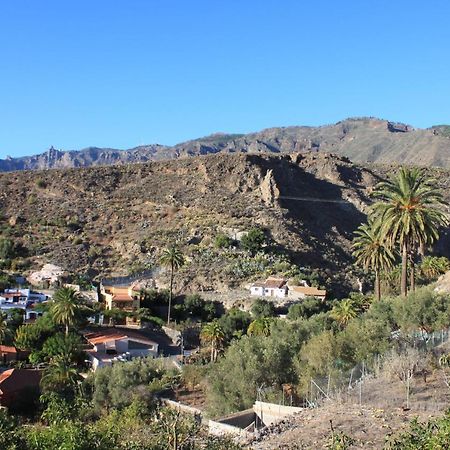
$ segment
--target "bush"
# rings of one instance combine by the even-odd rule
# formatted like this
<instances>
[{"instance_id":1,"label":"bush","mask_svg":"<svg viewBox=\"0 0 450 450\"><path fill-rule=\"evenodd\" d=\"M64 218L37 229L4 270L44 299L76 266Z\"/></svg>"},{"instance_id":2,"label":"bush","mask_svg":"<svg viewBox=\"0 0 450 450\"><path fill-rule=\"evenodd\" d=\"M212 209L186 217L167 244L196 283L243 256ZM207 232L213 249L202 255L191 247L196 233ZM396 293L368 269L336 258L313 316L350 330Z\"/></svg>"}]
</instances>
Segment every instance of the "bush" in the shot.
<instances>
[{"instance_id":1,"label":"bush","mask_svg":"<svg viewBox=\"0 0 450 450\"><path fill-rule=\"evenodd\" d=\"M328 304L319 299L312 297L307 297L298 303L296 303L290 306L288 311L287 318L291 320L296 320L300 318L308 318L315 314L317 314L327 309Z\"/></svg>"},{"instance_id":2,"label":"bush","mask_svg":"<svg viewBox=\"0 0 450 450\"><path fill-rule=\"evenodd\" d=\"M45 189L47 186L47 182L44 180L40 178L36 180L36 186L41 189Z\"/></svg>"},{"instance_id":3,"label":"bush","mask_svg":"<svg viewBox=\"0 0 450 450\"><path fill-rule=\"evenodd\" d=\"M241 310L237 308L232 308L226 312L218 321L220 325L224 332L226 341L230 342L233 338L240 337L246 333L249 326L252 320L251 315L247 312Z\"/></svg>"},{"instance_id":4,"label":"bush","mask_svg":"<svg viewBox=\"0 0 450 450\"><path fill-rule=\"evenodd\" d=\"M233 241L231 238L224 234L218 234L215 239L214 243L215 247L219 249L228 248L232 246Z\"/></svg>"},{"instance_id":5,"label":"bush","mask_svg":"<svg viewBox=\"0 0 450 450\"><path fill-rule=\"evenodd\" d=\"M3 260L13 259L16 256L14 243L12 240L5 238L0 238L0 259Z\"/></svg>"},{"instance_id":6,"label":"bush","mask_svg":"<svg viewBox=\"0 0 450 450\"><path fill-rule=\"evenodd\" d=\"M257 228L250 229L246 234L242 236L240 244L241 244L242 248L248 251L253 255L261 251L263 247L266 242L266 237L263 231Z\"/></svg>"},{"instance_id":7,"label":"bush","mask_svg":"<svg viewBox=\"0 0 450 450\"><path fill-rule=\"evenodd\" d=\"M256 299L252 305L251 310L252 316L256 319L262 318L273 317L276 315L274 303L264 299L260 298Z\"/></svg>"}]
</instances>

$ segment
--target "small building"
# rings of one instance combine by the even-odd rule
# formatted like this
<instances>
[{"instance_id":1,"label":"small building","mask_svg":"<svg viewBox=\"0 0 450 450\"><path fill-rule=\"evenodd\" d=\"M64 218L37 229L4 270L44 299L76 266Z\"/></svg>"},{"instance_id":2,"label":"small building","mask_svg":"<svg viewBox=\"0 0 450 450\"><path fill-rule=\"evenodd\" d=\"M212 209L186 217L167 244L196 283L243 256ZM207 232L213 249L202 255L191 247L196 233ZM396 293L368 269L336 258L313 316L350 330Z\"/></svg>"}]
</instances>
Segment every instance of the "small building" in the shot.
<instances>
[{"instance_id":1,"label":"small building","mask_svg":"<svg viewBox=\"0 0 450 450\"><path fill-rule=\"evenodd\" d=\"M116 362L123 362L138 357L157 357L159 348L157 343L141 336L131 335L124 330L116 329L107 329L99 332L87 333L84 336L92 348L86 351L94 371L99 367L109 366Z\"/></svg>"},{"instance_id":2,"label":"small building","mask_svg":"<svg viewBox=\"0 0 450 450\"><path fill-rule=\"evenodd\" d=\"M288 286L288 298L292 300L299 300L303 299L307 297L314 297L321 300L325 300L326 294L326 290L322 290L315 287L307 286Z\"/></svg>"},{"instance_id":3,"label":"small building","mask_svg":"<svg viewBox=\"0 0 450 450\"><path fill-rule=\"evenodd\" d=\"M250 295L254 296L263 297L268 297L285 298L287 295L287 280L283 278L272 277L268 277L265 281L261 281L253 283L250 288Z\"/></svg>"},{"instance_id":4,"label":"small building","mask_svg":"<svg viewBox=\"0 0 450 450\"><path fill-rule=\"evenodd\" d=\"M29 289L5 289L3 293L0 294L0 304L12 304L29 305L35 303L40 303L45 302L48 298L46 294L41 293L33 291Z\"/></svg>"},{"instance_id":5,"label":"small building","mask_svg":"<svg viewBox=\"0 0 450 450\"><path fill-rule=\"evenodd\" d=\"M140 307L139 293L134 290L134 286L108 286L101 283L100 288L100 295L105 304L106 310L117 309L130 313L136 312ZM138 320L134 317L126 317L125 322L126 325L134 325L138 324Z\"/></svg>"},{"instance_id":6,"label":"small building","mask_svg":"<svg viewBox=\"0 0 450 450\"><path fill-rule=\"evenodd\" d=\"M28 351L24 351L20 350L13 346L0 345L0 364L6 365L7 363L26 360L30 352Z\"/></svg>"},{"instance_id":7,"label":"small building","mask_svg":"<svg viewBox=\"0 0 450 450\"><path fill-rule=\"evenodd\" d=\"M5 406L9 408L20 401L22 397L24 399L30 395L39 393L39 386L41 378L41 371L32 369L9 369L0 374L0 406Z\"/></svg>"}]
</instances>

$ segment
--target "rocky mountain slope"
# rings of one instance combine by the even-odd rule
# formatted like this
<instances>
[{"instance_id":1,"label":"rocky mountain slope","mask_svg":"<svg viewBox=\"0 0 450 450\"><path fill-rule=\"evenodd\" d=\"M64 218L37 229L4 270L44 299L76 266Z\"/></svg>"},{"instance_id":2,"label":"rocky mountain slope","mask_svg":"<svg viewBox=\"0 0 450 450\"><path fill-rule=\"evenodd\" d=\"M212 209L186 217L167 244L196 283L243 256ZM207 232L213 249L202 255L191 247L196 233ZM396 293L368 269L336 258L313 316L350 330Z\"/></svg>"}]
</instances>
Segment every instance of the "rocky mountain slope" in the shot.
<instances>
[{"instance_id":1,"label":"rocky mountain slope","mask_svg":"<svg viewBox=\"0 0 450 450\"><path fill-rule=\"evenodd\" d=\"M15 170L82 167L173 159L220 152L233 153L294 153L308 151L323 151L345 156L356 162L388 163L395 162L425 166L450 167L450 126L438 126L427 129L416 129L403 124L396 124L383 120L372 118L346 119L333 125L314 127L298 126L268 129L247 135L225 134L220 133L171 146L155 145L142 146L127 150L91 147L80 151L60 151L53 148L42 154L35 156L0 160L0 171L11 171Z\"/></svg>"},{"instance_id":2,"label":"rocky mountain slope","mask_svg":"<svg viewBox=\"0 0 450 450\"><path fill-rule=\"evenodd\" d=\"M368 168L352 164L347 159L324 153L307 152L288 155L259 155L223 154L131 165L33 172L29 171L0 174L0 234L11 238L24 247L24 260L35 269L48 262L56 264L71 272L85 273L98 278L109 275L125 275L149 266L157 267L161 248L178 241L190 261L178 279L184 281L178 287L183 290L221 290L241 286L259 274L247 268L256 264L253 260L246 261L229 251L218 250L214 245L215 237L220 233L236 236L256 226L267 231L274 254L286 254L290 261L300 266L319 270L325 285L349 286L355 279L350 252L350 243L354 229L364 220L370 190L391 168ZM441 183L449 183L445 171L437 173Z\"/></svg>"}]
</instances>

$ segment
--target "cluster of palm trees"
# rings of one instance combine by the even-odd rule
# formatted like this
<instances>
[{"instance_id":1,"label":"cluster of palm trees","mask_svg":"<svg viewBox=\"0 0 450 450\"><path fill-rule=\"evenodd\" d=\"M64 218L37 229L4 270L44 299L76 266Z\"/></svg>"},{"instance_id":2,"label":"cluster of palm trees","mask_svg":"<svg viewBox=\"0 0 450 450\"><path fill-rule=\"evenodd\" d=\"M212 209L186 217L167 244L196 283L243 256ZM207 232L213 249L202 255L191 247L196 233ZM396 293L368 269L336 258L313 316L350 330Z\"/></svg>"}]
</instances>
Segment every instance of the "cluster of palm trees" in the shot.
<instances>
[{"instance_id":1,"label":"cluster of palm trees","mask_svg":"<svg viewBox=\"0 0 450 450\"><path fill-rule=\"evenodd\" d=\"M439 237L439 228L449 224L449 220L444 210L445 202L441 192L437 189L435 180L427 177L424 171L416 168L402 168L390 180L377 184L372 196L377 200L371 207L367 223L360 226L355 233L353 246L356 263L368 271L372 270L375 275L375 296L379 299L381 295L380 284L380 272L391 270L399 254L401 257L401 294L406 297L408 290L408 271L410 275L410 290L415 290L415 265L418 254L423 255L426 248L434 243Z\"/></svg>"},{"instance_id":2,"label":"cluster of palm trees","mask_svg":"<svg viewBox=\"0 0 450 450\"><path fill-rule=\"evenodd\" d=\"M81 378L73 359L74 356L69 345L65 346L63 342L57 355L53 356L43 375L42 384L47 390L60 392L69 391L78 384ZM71 288L64 287L57 290L50 304L49 312L54 323L63 326L65 330L65 341L69 341L69 332L79 321L83 311L87 308L78 292ZM67 347L68 351L64 351Z\"/></svg>"}]
</instances>

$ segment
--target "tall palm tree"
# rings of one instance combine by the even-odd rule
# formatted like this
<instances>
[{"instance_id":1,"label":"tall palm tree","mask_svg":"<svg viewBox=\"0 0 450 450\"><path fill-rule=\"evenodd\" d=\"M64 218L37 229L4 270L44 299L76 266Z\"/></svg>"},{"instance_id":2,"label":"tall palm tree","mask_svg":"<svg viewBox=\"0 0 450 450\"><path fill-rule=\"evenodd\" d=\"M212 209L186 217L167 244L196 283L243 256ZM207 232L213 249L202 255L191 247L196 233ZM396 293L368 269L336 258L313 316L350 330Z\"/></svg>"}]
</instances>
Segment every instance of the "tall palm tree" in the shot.
<instances>
[{"instance_id":1,"label":"tall palm tree","mask_svg":"<svg viewBox=\"0 0 450 450\"><path fill-rule=\"evenodd\" d=\"M69 327L74 325L79 314L82 308L82 300L78 292L71 288L62 287L58 290L53 297L49 311L55 323L65 326L65 332L67 336L69 332Z\"/></svg>"},{"instance_id":2,"label":"tall palm tree","mask_svg":"<svg viewBox=\"0 0 450 450\"><path fill-rule=\"evenodd\" d=\"M221 348L225 340L225 335L224 331L222 327L216 319L204 326L201 332L201 339L211 345L211 362L215 362L217 359L219 349Z\"/></svg>"},{"instance_id":3,"label":"tall palm tree","mask_svg":"<svg viewBox=\"0 0 450 450\"><path fill-rule=\"evenodd\" d=\"M162 255L160 260L162 265L170 269L170 287L169 296L168 313L167 324L170 324L171 311L171 307L173 298L173 288L174 272L183 266L185 262L185 259L181 251L177 246L174 245L163 250Z\"/></svg>"},{"instance_id":4,"label":"tall palm tree","mask_svg":"<svg viewBox=\"0 0 450 450\"><path fill-rule=\"evenodd\" d=\"M379 300L381 296L380 271L388 269L392 267L395 259L395 256L390 246L386 242L381 233L381 224L373 221L369 216L367 224L363 224L356 230L353 242L353 255L356 259L356 264L363 267L367 271L372 270L375 274L375 297Z\"/></svg>"},{"instance_id":5,"label":"tall palm tree","mask_svg":"<svg viewBox=\"0 0 450 450\"><path fill-rule=\"evenodd\" d=\"M250 336L269 336L271 332L271 326L273 322L273 319L268 317L264 317L253 320L255 321L251 322L246 333Z\"/></svg>"},{"instance_id":6,"label":"tall palm tree","mask_svg":"<svg viewBox=\"0 0 450 450\"><path fill-rule=\"evenodd\" d=\"M390 180L379 184L374 191L374 196L380 200L373 205L373 210L381 222L381 233L386 235L392 244L399 242L402 258L401 294L406 297L407 289L408 259L413 262L418 248L431 244L439 237L439 227L448 224L448 219L444 212L439 208L446 204L443 199L441 192L435 187L435 181L426 177L425 173L418 169L401 168L397 174ZM411 284L414 289L414 270L411 270Z\"/></svg>"},{"instance_id":7,"label":"tall palm tree","mask_svg":"<svg viewBox=\"0 0 450 450\"><path fill-rule=\"evenodd\" d=\"M346 327L348 323L358 315L358 309L352 299L346 299L341 301L334 306L330 312L330 317L337 321L341 325L342 329Z\"/></svg>"}]
</instances>

